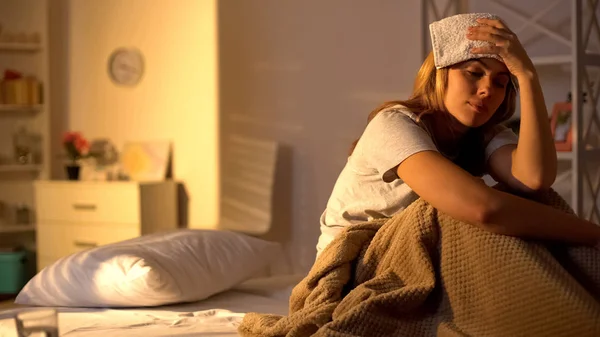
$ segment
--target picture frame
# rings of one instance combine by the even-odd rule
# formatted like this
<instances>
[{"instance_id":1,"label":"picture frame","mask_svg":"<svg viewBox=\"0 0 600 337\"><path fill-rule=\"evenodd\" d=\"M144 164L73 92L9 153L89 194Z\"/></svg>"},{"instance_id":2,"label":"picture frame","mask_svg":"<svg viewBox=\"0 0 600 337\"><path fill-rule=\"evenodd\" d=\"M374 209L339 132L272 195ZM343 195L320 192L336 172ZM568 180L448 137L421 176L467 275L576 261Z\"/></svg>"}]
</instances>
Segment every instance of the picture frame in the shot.
<instances>
[{"instance_id":1,"label":"picture frame","mask_svg":"<svg viewBox=\"0 0 600 337\"><path fill-rule=\"evenodd\" d=\"M555 143L555 147L557 151L563 151L567 152L572 150L572 106L571 102L559 102L554 104L551 116L550 123L553 138Z\"/></svg>"},{"instance_id":2,"label":"picture frame","mask_svg":"<svg viewBox=\"0 0 600 337\"><path fill-rule=\"evenodd\" d=\"M126 142L120 156L120 162L123 172L130 180L144 182L165 180L169 174L171 162L171 141L141 141L139 142Z\"/></svg>"}]
</instances>

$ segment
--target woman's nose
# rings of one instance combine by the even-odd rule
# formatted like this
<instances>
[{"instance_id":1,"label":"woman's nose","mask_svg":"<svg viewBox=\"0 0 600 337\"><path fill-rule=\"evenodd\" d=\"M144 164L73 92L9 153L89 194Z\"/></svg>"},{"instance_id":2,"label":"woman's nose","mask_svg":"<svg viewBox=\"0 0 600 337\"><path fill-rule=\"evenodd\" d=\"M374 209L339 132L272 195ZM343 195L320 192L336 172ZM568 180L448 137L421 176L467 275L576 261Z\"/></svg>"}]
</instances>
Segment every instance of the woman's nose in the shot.
<instances>
[{"instance_id":1,"label":"woman's nose","mask_svg":"<svg viewBox=\"0 0 600 337\"><path fill-rule=\"evenodd\" d=\"M478 86L478 95L482 97L486 97L491 95L493 90L493 88L492 84L490 80L486 78L484 78L479 81Z\"/></svg>"}]
</instances>

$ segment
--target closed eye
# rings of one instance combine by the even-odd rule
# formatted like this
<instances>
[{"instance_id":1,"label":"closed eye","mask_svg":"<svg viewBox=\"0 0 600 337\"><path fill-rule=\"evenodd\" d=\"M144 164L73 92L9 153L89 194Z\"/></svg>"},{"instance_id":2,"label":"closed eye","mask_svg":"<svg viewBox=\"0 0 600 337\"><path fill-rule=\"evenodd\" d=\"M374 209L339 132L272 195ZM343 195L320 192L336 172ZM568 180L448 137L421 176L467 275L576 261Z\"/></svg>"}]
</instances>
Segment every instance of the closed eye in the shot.
<instances>
[{"instance_id":1,"label":"closed eye","mask_svg":"<svg viewBox=\"0 0 600 337\"><path fill-rule=\"evenodd\" d=\"M502 89L506 88L507 85L508 84L503 81L494 81L494 83L498 88Z\"/></svg>"},{"instance_id":2,"label":"closed eye","mask_svg":"<svg viewBox=\"0 0 600 337\"><path fill-rule=\"evenodd\" d=\"M495 82L495 85L500 88L505 88L507 87L510 80L508 75L506 75L502 74L502 75L497 76L494 82Z\"/></svg>"},{"instance_id":3,"label":"closed eye","mask_svg":"<svg viewBox=\"0 0 600 337\"><path fill-rule=\"evenodd\" d=\"M467 70L467 72L471 77L476 78L478 79L484 77L486 74L484 72L476 71L471 71ZM502 89L506 88L507 84L507 82L502 80L495 80L493 82L496 87Z\"/></svg>"},{"instance_id":4,"label":"closed eye","mask_svg":"<svg viewBox=\"0 0 600 337\"><path fill-rule=\"evenodd\" d=\"M474 77L480 78L484 76L485 74L482 72L472 71L468 71L469 74Z\"/></svg>"}]
</instances>

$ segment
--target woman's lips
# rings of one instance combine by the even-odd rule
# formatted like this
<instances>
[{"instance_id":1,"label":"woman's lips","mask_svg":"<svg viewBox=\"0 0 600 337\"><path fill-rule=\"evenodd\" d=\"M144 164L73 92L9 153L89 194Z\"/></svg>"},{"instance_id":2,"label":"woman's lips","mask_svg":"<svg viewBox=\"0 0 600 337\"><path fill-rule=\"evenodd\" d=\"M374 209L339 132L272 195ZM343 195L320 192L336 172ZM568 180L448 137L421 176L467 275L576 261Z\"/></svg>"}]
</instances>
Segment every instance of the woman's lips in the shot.
<instances>
[{"instance_id":1,"label":"woman's lips","mask_svg":"<svg viewBox=\"0 0 600 337\"><path fill-rule=\"evenodd\" d=\"M476 111L480 113L485 113L487 112L487 108L485 105L481 104L468 102L469 105Z\"/></svg>"}]
</instances>

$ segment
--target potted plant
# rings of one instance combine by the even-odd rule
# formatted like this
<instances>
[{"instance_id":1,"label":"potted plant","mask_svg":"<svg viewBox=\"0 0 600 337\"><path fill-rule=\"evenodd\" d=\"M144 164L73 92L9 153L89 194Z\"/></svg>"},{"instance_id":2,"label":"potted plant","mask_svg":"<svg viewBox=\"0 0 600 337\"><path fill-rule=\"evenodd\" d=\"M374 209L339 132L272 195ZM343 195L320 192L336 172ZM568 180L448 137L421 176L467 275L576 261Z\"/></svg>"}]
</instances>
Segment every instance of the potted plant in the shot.
<instances>
[{"instance_id":1,"label":"potted plant","mask_svg":"<svg viewBox=\"0 0 600 337\"><path fill-rule=\"evenodd\" d=\"M63 146L66 152L66 155L70 162L65 166L67 174L69 180L78 180L81 166L79 161L85 158L92 157L89 151L89 142L84 138L80 132L66 132L63 137Z\"/></svg>"}]
</instances>

